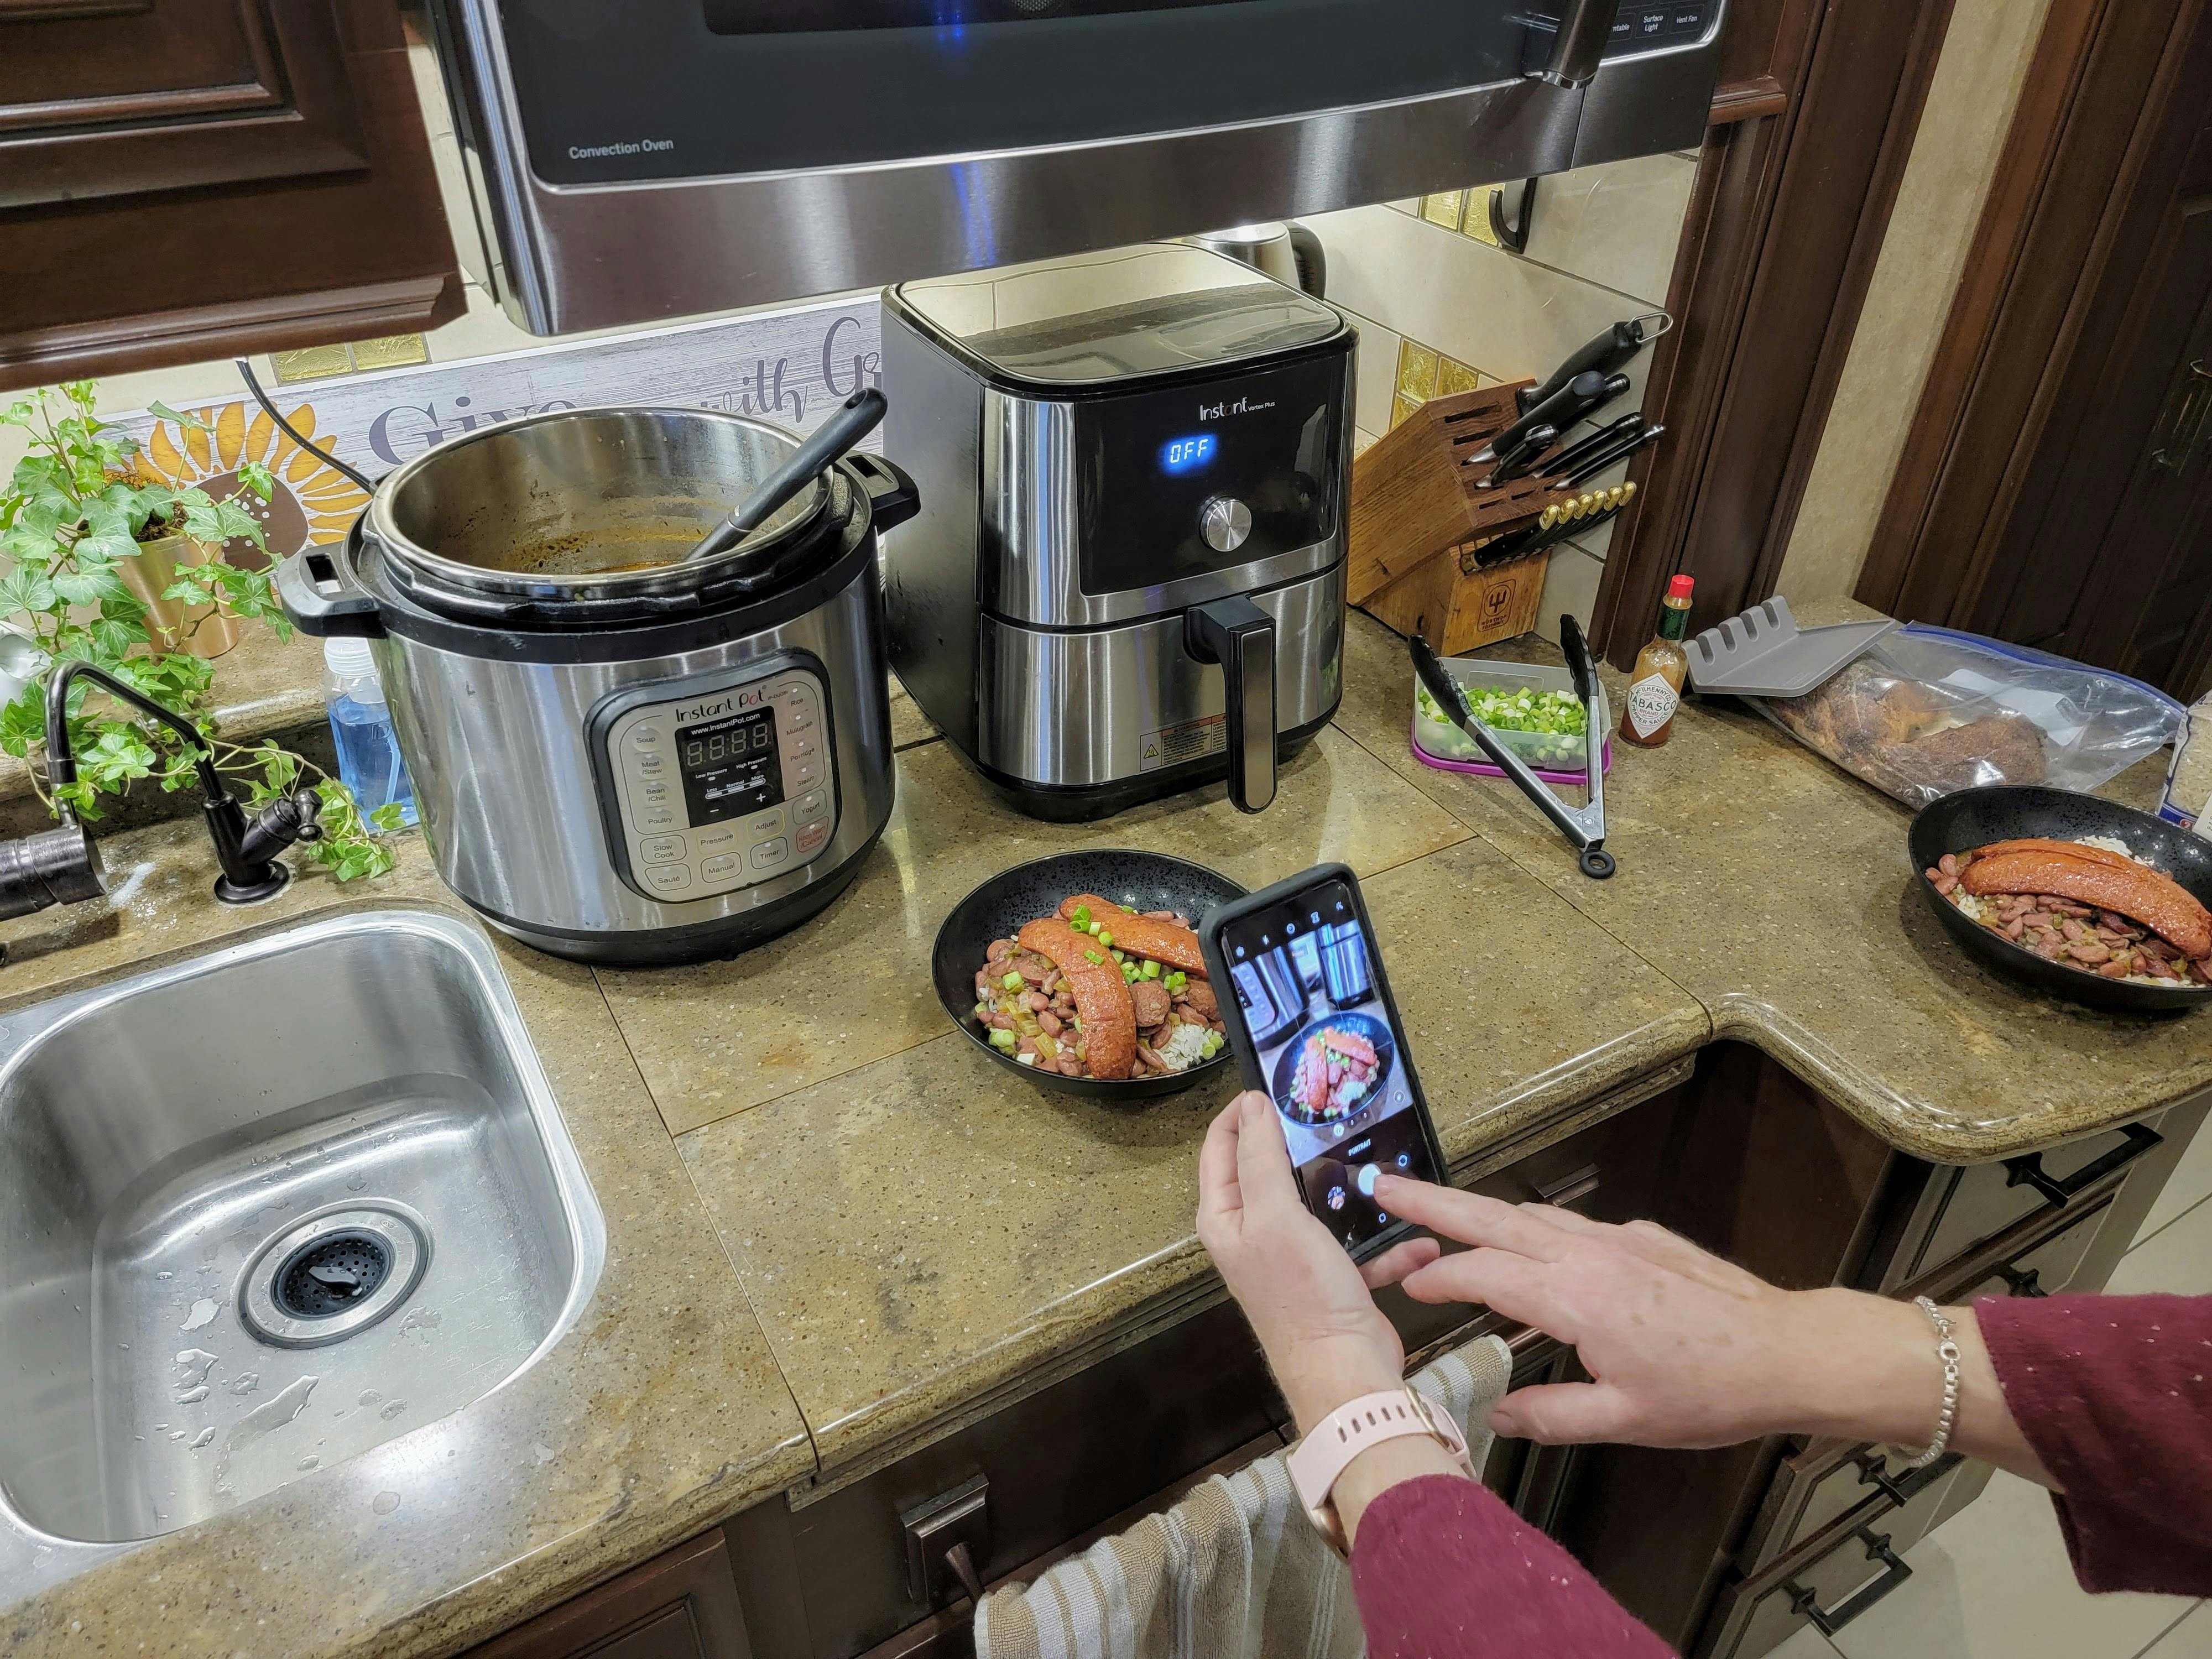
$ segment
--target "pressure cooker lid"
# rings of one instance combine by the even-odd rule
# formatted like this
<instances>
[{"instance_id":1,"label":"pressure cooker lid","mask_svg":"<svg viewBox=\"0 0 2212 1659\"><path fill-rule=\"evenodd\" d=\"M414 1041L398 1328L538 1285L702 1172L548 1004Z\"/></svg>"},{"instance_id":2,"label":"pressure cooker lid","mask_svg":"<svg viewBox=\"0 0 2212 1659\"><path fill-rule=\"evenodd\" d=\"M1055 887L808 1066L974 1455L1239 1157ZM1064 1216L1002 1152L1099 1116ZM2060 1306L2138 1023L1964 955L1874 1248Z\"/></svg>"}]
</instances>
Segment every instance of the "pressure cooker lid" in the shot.
<instances>
[{"instance_id":1,"label":"pressure cooker lid","mask_svg":"<svg viewBox=\"0 0 2212 1659\"><path fill-rule=\"evenodd\" d=\"M426 602L476 616L501 600L525 600L539 608L571 602L587 612L611 612L634 600L665 602L702 592L758 589L797 574L829 538L834 544L851 496L818 478L734 549L715 558L686 563L684 554L798 448L796 436L770 423L700 409L610 407L557 411L482 429L439 446L395 471L380 484L365 518L365 536L394 581Z\"/></svg>"},{"instance_id":2,"label":"pressure cooker lid","mask_svg":"<svg viewBox=\"0 0 2212 1659\"><path fill-rule=\"evenodd\" d=\"M1050 388L1097 386L1197 368L1235 368L1341 335L1346 325L1335 309L1224 255L1184 244L1149 244L992 271L903 283L891 290L896 304L995 376Z\"/></svg>"}]
</instances>

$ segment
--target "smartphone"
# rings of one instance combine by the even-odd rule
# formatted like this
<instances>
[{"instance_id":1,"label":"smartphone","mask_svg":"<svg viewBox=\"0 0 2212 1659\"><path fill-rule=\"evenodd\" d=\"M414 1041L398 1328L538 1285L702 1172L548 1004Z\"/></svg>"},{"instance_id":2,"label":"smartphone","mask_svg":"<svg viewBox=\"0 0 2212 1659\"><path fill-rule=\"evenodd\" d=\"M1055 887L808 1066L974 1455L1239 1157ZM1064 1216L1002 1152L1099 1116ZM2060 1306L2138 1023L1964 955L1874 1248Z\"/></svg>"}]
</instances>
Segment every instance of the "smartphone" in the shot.
<instances>
[{"instance_id":1,"label":"smartphone","mask_svg":"<svg viewBox=\"0 0 2212 1659\"><path fill-rule=\"evenodd\" d=\"M1245 1083L1272 1098L1281 1121L1304 1203L1358 1261L1382 1252L1413 1229L1381 1207L1375 1197L1376 1176L1388 1172L1432 1182L1446 1180L1445 1164L1357 880L1348 866L1328 864L1209 912L1199 929L1210 976Z\"/></svg>"}]
</instances>

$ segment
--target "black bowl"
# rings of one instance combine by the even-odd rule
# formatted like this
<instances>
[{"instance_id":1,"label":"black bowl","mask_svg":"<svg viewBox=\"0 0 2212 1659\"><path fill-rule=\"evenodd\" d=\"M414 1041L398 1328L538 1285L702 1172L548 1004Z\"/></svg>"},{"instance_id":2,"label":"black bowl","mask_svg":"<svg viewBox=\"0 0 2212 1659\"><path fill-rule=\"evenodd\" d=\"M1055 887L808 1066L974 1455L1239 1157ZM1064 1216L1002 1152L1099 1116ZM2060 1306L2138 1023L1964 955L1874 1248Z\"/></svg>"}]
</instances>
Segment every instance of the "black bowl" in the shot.
<instances>
[{"instance_id":1,"label":"black bowl","mask_svg":"<svg viewBox=\"0 0 2212 1659\"><path fill-rule=\"evenodd\" d=\"M1271 1082L1278 1109L1294 1123L1318 1128L1341 1123L1347 1132L1381 1101L1395 1064L1395 1047L1388 1024L1379 1018L1365 1014L1340 1012L1308 1023L1278 1055ZM1301 1107L1285 1104L1301 1053L1310 1036L1327 1028L1344 1029L1364 1036L1377 1052L1377 1071L1369 1093L1358 1110L1341 1121L1312 1116Z\"/></svg>"},{"instance_id":2,"label":"black bowl","mask_svg":"<svg viewBox=\"0 0 2212 1659\"><path fill-rule=\"evenodd\" d=\"M1246 896L1240 885L1199 865L1166 855L1129 849L1098 849L1048 856L1006 871L985 881L953 908L939 931L933 956L933 975L941 1003L957 1029L995 1063L1036 1085L1114 1101L1164 1097L1194 1086L1234 1062L1225 1043L1214 1058L1179 1073L1121 1080L1068 1077L1021 1064L988 1042L974 1017L975 971L983 965L992 940L1012 937L1030 921L1054 915L1070 895L1092 893L1141 911L1173 909L1197 921L1209 908Z\"/></svg>"},{"instance_id":3,"label":"black bowl","mask_svg":"<svg viewBox=\"0 0 2212 1659\"><path fill-rule=\"evenodd\" d=\"M2001 840L2039 837L2069 841L2095 836L2116 839L2133 855L2165 872L2202 902L2212 906L2212 844L2154 816L2094 796L2038 786L1996 786L1969 789L1942 798L1922 809L1911 823L1908 840L1915 880L1951 937L1994 969L2059 997L2088 1006L2139 1013L2179 1013L2212 1004L2212 987L2156 986L2112 980L2045 959L1972 920L1944 897L1925 874L1946 854L1960 854Z\"/></svg>"}]
</instances>

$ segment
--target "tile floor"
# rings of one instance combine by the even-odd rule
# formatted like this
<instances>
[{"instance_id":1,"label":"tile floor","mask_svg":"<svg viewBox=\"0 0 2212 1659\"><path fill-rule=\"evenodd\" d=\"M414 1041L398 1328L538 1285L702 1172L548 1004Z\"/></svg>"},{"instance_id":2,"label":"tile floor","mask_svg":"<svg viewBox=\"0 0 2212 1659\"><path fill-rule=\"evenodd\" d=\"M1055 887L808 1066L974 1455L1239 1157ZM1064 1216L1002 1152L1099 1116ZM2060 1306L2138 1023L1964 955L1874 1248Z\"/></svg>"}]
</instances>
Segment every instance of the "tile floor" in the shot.
<instances>
[{"instance_id":1,"label":"tile floor","mask_svg":"<svg viewBox=\"0 0 2212 1659\"><path fill-rule=\"evenodd\" d=\"M2089 1596L2075 1585L2048 1498L2032 1484L1999 1472L1982 1497L1906 1553L1915 1576L1830 1640L1807 1628L1773 1652L1778 1659L2212 1659L2212 1606L2177 1597L2128 1595ZM2212 1294L2212 1127L2187 1152L2109 1285L2114 1292Z\"/></svg>"}]
</instances>

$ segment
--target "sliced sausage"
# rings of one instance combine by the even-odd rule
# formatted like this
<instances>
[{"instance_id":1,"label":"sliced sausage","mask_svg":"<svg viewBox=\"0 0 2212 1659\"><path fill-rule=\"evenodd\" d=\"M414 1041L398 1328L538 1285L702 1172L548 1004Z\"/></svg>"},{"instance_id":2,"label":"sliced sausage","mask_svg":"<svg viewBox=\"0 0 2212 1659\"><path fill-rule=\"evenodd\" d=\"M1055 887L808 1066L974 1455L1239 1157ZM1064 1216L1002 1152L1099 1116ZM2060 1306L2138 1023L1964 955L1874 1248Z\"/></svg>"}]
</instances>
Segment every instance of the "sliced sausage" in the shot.
<instances>
[{"instance_id":1,"label":"sliced sausage","mask_svg":"<svg viewBox=\"0 0 2212 1659\"><path fill-rule=\"evenodd\" d=\"M1018 939L1024 949L1050 960L1072 988L1083 1032L1091 1075L1101 1079L1126 1079L1135 1055L1136 1023L1130 990L1117 964L1089 936L1079 934L1063 919L1048 918L1030 921L1022 928Z\"/></svg>"},{"instance_id":2,"label":"sliced sausage","mask_svg":"<svg viewBox=\"0 0 2212 1659\"><path fill-rule=\"evenodd\" d=\"M1089 907L1093 921L1102 923L1113 936L1115 948L1202 975L1206 965L1197 936L1191 930L1146 916L1131 915L1107 900L1093 895L1078 896L1067 908L1070 914L1075 906Z\"/></svg>"},{"instance_id":3,"label":"sliced sausage","mask_svg":"<svg viewBox=\"0 0 2212 1659\"><path fill-rule=\"evenodd\" d=\"M1192 977L1187 982L1182 995L1200 1015L1209 1020L1218 1016L1219 1010L1218 997L1208 981L1201 977Z\"/></svg>"},{"instance_id":4,"label":"sliced sausage","mask_svg":"<svg viewBox=\"0 0 2212 1659\"><path fill-rule=\"evenodd\" d=\"M1139 1028L1149 1030L1160 1024L1168 1018L1172 999L1165 988L1155 981L1139 981L1131 984L1130 990L1134 1010L1135 1022Z\"/></svg>"}]
</instances>

